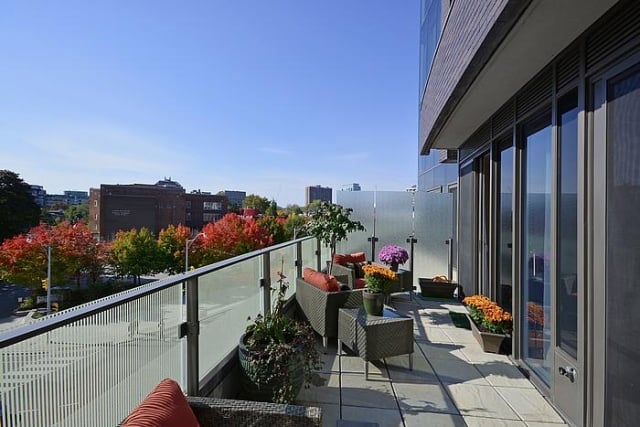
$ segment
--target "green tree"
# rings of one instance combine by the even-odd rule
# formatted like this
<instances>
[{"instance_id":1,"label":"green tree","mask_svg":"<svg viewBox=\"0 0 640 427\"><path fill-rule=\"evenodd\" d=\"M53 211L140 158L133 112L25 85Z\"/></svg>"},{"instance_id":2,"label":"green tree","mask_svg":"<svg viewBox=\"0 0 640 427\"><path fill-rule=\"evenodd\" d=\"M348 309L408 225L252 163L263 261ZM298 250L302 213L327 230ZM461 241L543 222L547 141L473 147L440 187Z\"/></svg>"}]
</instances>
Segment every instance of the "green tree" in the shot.
<instances>
[{"instance_id":1,"label":"green tree","mask_svg":"<svg viewBox=\"0 0 640 427\"><path fill-rule=\"evenodd\" d=\"M88 223L89 215L89 207L88 202L77 205L73 205L67 206L64 210L64 219L68 221L73 224L80 222Z\"/></svg>"},{"instance_id":2,"label":"green tree","mask_svg":"<svg viewBox=\"0 0 640 427\"><path fill-rule=\"evenodd\" d=\"M287 215L294 214L299 215L303 213L302 209L299 205L295 204L288 204L284 209L284 210Z\"/></svg>"},{"instance_id":3,"label":"green tree","mask_svg":"<svg viewBox=\"0 0 640 427\"><path fill-rule=\"evenodd\" d=\"M25 232L39 223L40 215L40 209L33 199L30 186L21 179L18 174L8 170L0 170L0 243L5 239Z\"/></svg>"},{"instance_id":4,"label":"green tree","mask_svg":"<svg viewBox=\"0 0 640 427\"><path fill-rule=\"evenodd\" d=\"M161 230L159 234L158 243L162 258L160 268L167 271L171 274L176 274L184 271L185 267L185 259L186 241L191 235L191 228L181 225L176 226L170 225L165 229Z\"/></svg>"},{"instance_id":5,"label":"green tree","mask_svg":"<svg viewBox=\"0 0 640 427\"><path fill-rule=\"evenodd\" d=\"M255 194L251 194L246 196L243 202L243 207L249 209L254 209L260 212L264 213L270 205L270 201L266 197L262 197Z\"/></svg>"},{"instance_id":6,"label":"green tree","mask_svg":"<svg viewBox=\"0 0 640 427\"><path fill-rule=\"evenodd\" d=\"M307 216L292 213L288 215L284 224L285 234L286 240L290 240L294 238L298 238L303 237L308 235L306 225L309 220Z\"/></svg>"},{"instance_id":7,"label":"green tree","mask_svg":"<svg viewBox=\"0 0 640 427\"><path fill-rule=\"evenodd\" d=\"M133 229L129 231L119 231L112 243L112 263L116 269L117 273L122 276L133 276L135 284L140 284L140 278L142 275L151 274L161 271L162 267L161 265L162 255L158 243L152 234L148 229L143 227L140 231Z\"/></svg>"},{"instance_id":8,"label":"green tree","mask_svg":"<svg viewBox=\"0 0 640 427\"><path fill-rule=\"evenodd\" d=\"M345 208L339 205L328 202L321 202L316 210L310 214L311 217L307 227L308 232L330 247L331 256L329 272L331 272L333 264L333 260L336 250L336 243L347 239L348 233L355 231L365 231L365 227L358 221L354 221L349 218L354 209L349 208Z\"/></svg>"},{"instance_id":9,"label":"green tree","mask_svg":"<svg viewBox=\"0 0 640 427\"><path fill-rule=\"evenodd\" d=\"M265 215L269 216L274 217L278 216L278 208L277 204L275 200L272 200L269 204L265 211L264 210Z\"/></svg>"},{"instance_id":10,"label":"green tree","mask_svg":"<svg viewBox=\"0 0 640 427\"><path fill-rule=\"evenodd\" d=\"M286 236L284 225L284 220L280 218L273 216L265 216L257 220L257 223L268 231L271 235L273 239L273 243L276 244L282 243L288 240Z\"/></svg>"},{"instance_id":11,"label":"green tree","mask_svg":"<svg viewBox=\"0 0 640 427\"><path fill-rule=\"evenodd\" d=\"M304 210L307 215L311 215L318 210L323 202L319 200L314 200L305 206ZM324 202L327 203L329 202Z\"/></svg>"}]
</instances>

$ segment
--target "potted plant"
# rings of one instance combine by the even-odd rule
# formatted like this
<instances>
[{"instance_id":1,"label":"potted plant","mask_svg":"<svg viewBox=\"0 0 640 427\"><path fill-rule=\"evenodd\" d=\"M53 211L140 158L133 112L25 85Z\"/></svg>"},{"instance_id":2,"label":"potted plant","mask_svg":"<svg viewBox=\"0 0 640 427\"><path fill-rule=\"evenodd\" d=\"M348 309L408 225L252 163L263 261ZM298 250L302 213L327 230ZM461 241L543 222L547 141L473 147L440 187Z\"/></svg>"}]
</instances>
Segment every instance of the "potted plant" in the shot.
<instances>
[{"instance_id":1,"label":"potted plant","mask_svg":"<svg viewBox=\"0 0 640 427\"><path fill-rule=\"evenodd\" d=\"M458 285L458 284L450 282L445 275L437 275L432 278L420 278L419 283L421 290L421 294L423 297L442 298L452 299L455 298L454 294Z\"/></svg>"},{"instance_id":2,"label":"potted plant","mask_svg":"<svg viewBox=\"0 0 640 427\"><path fill-rule=\"evenodd\" d=\"M397 278L397 274L388 268L379 265L371 264L363 266L365 284L365 291L363 294L363 303L365 310L368 314L381 316L383 311L384 301L389 290L392 284Z\"/></svg>"},{"instance_id":3,"label":"potted plant","mask_svg":"<svg viewBox=\"0 0 640 427\"><path fill-rule=\"evenodd\" d=\"M480 344L485 352L499 353L502 342L512 331L513 320L511 314L505 311L494 302L487 297L482 295L475 295L464 298L463 303L466 305L473 335Z\"/></svg>"},{"instance_id":4,"label":"potted plant","mask_svg":"<svg viewBox=\"0 0 640 427\"><path fill-rule=\"evenodd\" d=\"M405 264L409 257L407 251L403 248L397 245L384 245L381 249L378 255L379 260L385 264L390 266L390 269L397 273L399 264Z\"/></svg>"},{"instance_id":5,"label":"potted plant","mask_svg":"<svg viewBox=\"0 0 640 427\"><path fill-rule=\"evenodd\" d=\"M239 342L239 357L242 370L242 388L247 399L280 403L292 403L303 385L308 386L312 377L313 370L319 368L320 360L315 345L315 334L310 324L296 321L283 313L285 299L284 297L289 284L282 273L278 272L277 302L271 314L257 316L252 324L248 325Z\"/></svg>"},{"instance_id":6,"label":"potted plant","mask_svg":"<svg viewBox=\"0 0 640 427\"><path fill-rule=\"evenodd\" d=\"M333 258L336 252L336 245L338 241L346 240L348 233L355 231L365 231L365 227L358 221L354 221L349 218L354 209L349 208L345 208L339 205L328 202L321 202L315 210L310 214L311 219L307 225L307 231L313 236L326 245L330 246L330 261L328 273L331 274L333 263Z\"/></svg>"}]
</instances>

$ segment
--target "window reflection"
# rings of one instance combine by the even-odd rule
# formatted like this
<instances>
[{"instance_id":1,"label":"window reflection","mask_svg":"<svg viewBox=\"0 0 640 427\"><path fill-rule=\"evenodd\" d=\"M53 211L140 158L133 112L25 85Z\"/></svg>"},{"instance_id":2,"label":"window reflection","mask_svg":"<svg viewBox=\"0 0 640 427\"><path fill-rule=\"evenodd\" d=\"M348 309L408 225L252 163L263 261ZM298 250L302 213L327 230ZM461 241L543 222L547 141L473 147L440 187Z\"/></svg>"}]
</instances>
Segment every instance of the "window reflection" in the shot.
<instances>
[{"instance_id":1,"label":"window reflection","mask_svg":"<svg viewBox=\"0 0 640 427\"><path fill-rule=\"evenodd\" d=\"M551 241L551 206L552 170L551 166L552 128L549 119L542 123L525 128L523 191L523 233L522 246L523 262L522 311L527 314L522 317L523 343L523 358L547 385L550 379L552 361L550 339L551 278L550 263Z\"/></svg>"}]
</instances>

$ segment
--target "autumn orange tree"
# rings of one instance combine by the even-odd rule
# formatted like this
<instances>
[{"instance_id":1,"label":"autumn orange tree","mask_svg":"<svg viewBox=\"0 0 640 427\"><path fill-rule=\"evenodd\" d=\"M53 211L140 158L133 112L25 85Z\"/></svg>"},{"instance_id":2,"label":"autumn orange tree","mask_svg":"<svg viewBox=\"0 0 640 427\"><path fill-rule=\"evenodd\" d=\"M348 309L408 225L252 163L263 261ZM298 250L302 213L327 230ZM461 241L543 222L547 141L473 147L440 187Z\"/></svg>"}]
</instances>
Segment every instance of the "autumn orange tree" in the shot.
<instances>
[{"instance_id":1,"label":"autumn orange tree","mask_svg":"<svg viewBox=\"0 0 640 427\"><path fill-rule=\"evenodd\" d=\"M98 280L107 262L108 246L104 243L99 243L94 240L85 224L81 222L72 225L67 220L55 226L49 226L43 223L30 229L28 233L18 235L4 241L0 249L0 277L13 283L37 288L41 286L42 281L47 275L47 259L46 248L50 245L52 249L52 285L62 285L74 280L78 285L82 276L87 275L93 283Z\"/></svg>"},{"instance_id":2,"label":"autumn orange tree","mask_svg":"<svg viewBox=\"0 0 640 427\"><path fill-rule=\"evenodd\" d=\"M194 252L193 261L194 265L202 266L228 258L266 247L273 244L273 238L269 231L260 225L252 218L244 218L233 213L228 213L220 220L214 223L208 223L202 230L203 236L194 242Z\"/></svg>"}]
</instances>

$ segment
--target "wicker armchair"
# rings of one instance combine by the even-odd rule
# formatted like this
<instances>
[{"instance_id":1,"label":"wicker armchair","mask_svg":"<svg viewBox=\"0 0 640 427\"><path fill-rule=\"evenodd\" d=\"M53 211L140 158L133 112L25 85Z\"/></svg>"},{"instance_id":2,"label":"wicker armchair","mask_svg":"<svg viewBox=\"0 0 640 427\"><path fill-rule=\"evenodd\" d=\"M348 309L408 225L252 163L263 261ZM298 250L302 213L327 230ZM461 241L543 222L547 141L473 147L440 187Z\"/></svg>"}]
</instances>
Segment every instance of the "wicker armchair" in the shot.
<instances>
[{"instance_id":1,"label":"wicker armchair","mask_svg":"<svg viewBox=\"0 0 640 427\"><path fill-rule=\"evenodd\" d=\"M323 337L323 344L326 351L328 343L328 338L337 338L338 334L338 310L341 308L350 308L362 306L362 290L350 290L334 292L327 292L317 287L310 284L301 278L296 279L296 299L303 313L317 333Z\"/></svg>"},{"instance_id":2,"label":"wicker armchair","mask_svg":"<svg viewBox=\"0 0 640 427\"><path fill-rule=\"evenodd\" d=\"M244 426L268 426L272 425L283 426L321 426L321 409L316 407L309 407L293 405L237 400L186 396L187 400L198 421L202 427L219 426L239 427Z\"/></svg>"},{"instance_id":3,"label":"wicker armchair","mask_svg":"<svg viewBox=\"0 0 640 427\"><path fill-rule=\"evenodd\" d=\"M363 279L357 278L356 272L355 268L353 268L346 266L340 264L334 263L332 267L331 273L336 277L345 278L340 281L348 285L350 289L355 289L362 288L364 285ZM358 281L361 283L358 286Z\"/></svg>"}]
</instances>

